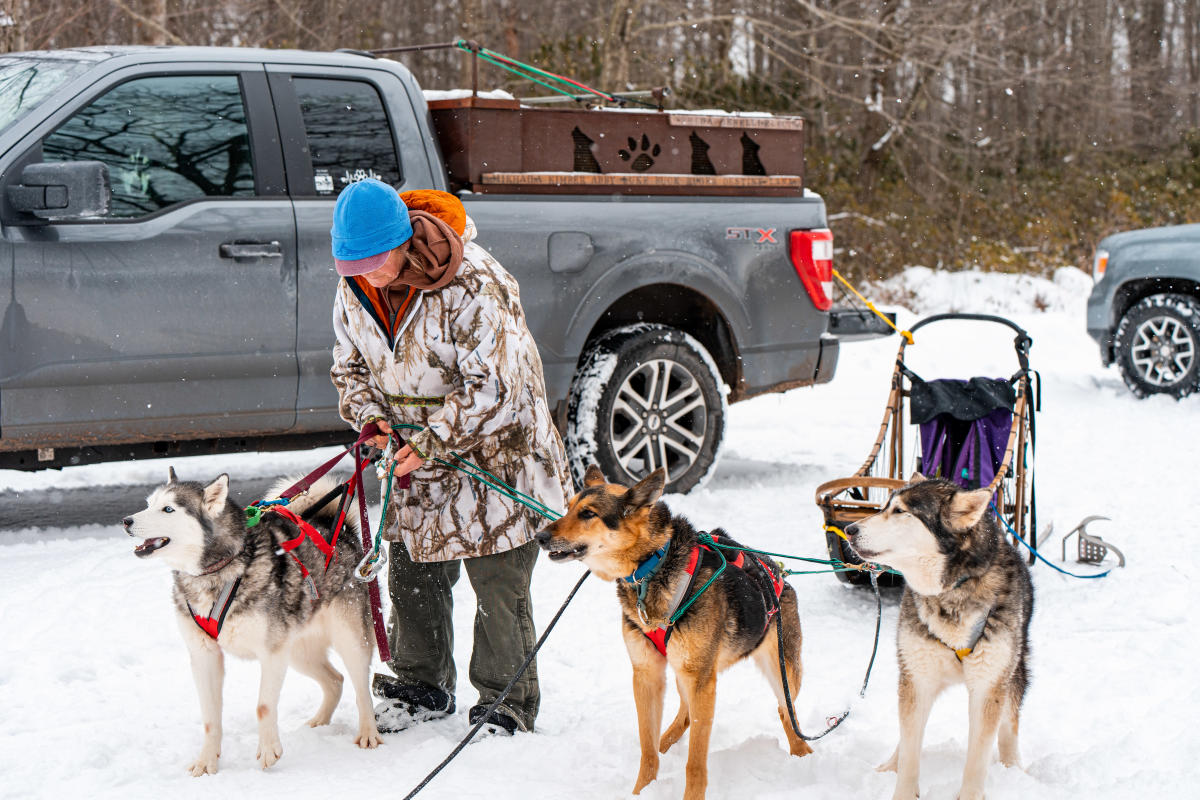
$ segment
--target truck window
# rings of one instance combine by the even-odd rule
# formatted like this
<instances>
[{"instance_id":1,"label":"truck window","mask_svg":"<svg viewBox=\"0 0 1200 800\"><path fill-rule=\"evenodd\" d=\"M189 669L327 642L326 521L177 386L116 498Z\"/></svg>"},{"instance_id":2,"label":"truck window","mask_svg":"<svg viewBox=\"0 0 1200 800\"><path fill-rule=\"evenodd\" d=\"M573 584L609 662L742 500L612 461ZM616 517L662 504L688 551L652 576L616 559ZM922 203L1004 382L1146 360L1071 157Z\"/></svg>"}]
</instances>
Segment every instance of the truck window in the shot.
<instances>
[{"instance_id":1,"label":"truck window","mask_svg":"<svg viewBox=\"0 0 1200 800\"><path fill-rule=\"evenodd\" d=\"M375 87L363 81L295 76L294 87L300 106L312 167L316 194L324 196L335 196L349 184L365 178L375 178L396 187L402 182L392 129L379 94Z\"/></svg>"},{"instance_id":2,"label":"truck window","mask_svg":"<svg viewBox=\"0 0 1200 800\"><path fill-rule=\"evenodd\" d=\"M27 114L67 81L88 69L90 64L87 60L46 54L42 57L16 56L0 57L0 132ZM1 25L5 17L0 17Z\"/></svg>"},{"instance_id":3,"label":"truck window","mask_svg":"<svg viewBox=\"0 0 1200 800\"><path fill-rule=\"evenodd\" d=\"M255 186L246 115L237 75L178 75L136 79L119 85L75 114L42 142L45 161L97 160L108 164L113 196L109 217L128 218L146 215L182 202L207 197L254 196Z\"/></svg>"}]
</instances>

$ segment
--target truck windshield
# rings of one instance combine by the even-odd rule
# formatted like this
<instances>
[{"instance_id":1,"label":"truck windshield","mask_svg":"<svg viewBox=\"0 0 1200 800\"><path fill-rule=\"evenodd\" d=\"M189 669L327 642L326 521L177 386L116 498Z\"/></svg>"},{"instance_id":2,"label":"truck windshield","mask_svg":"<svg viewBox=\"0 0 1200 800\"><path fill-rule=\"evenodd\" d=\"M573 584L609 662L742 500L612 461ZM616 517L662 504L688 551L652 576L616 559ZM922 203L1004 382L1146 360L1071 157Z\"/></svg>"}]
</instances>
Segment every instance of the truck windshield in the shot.
<instances>
[{"instance_id":1,"label":"truck windshield","mask_svg":"<svg viewBox=\"0 0 1200 800\"><path fill-rule=\"evenodd\" d=\"M85 60L34 56L2 56L0 60L0 133L5 130L28 113L58 88L75 76L89 67L89 62Z\"/></svg>"}]
</instances>

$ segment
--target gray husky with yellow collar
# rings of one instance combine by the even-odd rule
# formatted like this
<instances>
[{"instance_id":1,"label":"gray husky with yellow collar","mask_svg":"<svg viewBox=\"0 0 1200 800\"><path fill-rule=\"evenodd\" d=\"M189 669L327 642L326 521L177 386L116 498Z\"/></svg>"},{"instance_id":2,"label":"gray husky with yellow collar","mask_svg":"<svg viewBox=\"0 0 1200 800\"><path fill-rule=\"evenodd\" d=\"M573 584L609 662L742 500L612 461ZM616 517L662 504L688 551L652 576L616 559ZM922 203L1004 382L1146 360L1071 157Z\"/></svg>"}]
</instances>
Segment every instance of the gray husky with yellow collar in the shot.
<instances>
[{"instance_id":1,"label":"gray husky with yellow collar","mask_svg":"<svg viewBox=\"0 0 1200 800\"><path fill-rule=\"evenodd\" d=\"M222 733L222 692L225 653L261 662L262 670L257 712L259 736L257 760L265 770L282 756L277 719L278 698L288 665L315 680L322 688L323 700L309 726L328 725L342 692L343 677L327 660L331 646L345 663L355 690L359 720L355 743L372 749L382 742L374 717L368 686L373 641L367 585L353 580L351 575L361 556L357 519L346 519L327 571L324 556L309 537L292 552L311 574L311 590L297 561L280 546L301 534L296 523L269 512L254 527L247 527L243 509L229 499L227 474L207 484L179 480L171 468L168 482L149 495L146 509L122 520L128 535L144 540L133 551L139 558L162 561L174 570L174 600L180 629L188 648L205 730L201 752L188 769L193 776L217 773ZM326 476L287 507L301 517L312 516L311 523L327 543L338 511L334 500L319 510L311 507L338 484ZM283 480L267 496L272 497L291 483Z\"/></svg>"},{"instance_id":2,"label":"gray husky with yellow collar","mask_svg":"<svg viewBox=\"0 0 1200 800\"><path fill-rule=\"evenodd\" d=\"M900 608L898 634L900 739L896 752L879 770L899 772L893 800L911 800L918 796L920 750L925 726L934 700L947 685L965 682L969 699L969 742L959 800L980 800L984 795L984 781L998 732L1000 761L1007 766L1019 766L1018 735L1020 709L1028 682L1028 629L1033 608L1033 591L1028 569L1013 546L1006 541L990 508L992 497L987 489L967 491L945 480L927 480L918 474L911 484L895 492L880 512L844 529L854 550L864 559L892 567L903 574L906 585Z\"/></svg>"}]
</instances>

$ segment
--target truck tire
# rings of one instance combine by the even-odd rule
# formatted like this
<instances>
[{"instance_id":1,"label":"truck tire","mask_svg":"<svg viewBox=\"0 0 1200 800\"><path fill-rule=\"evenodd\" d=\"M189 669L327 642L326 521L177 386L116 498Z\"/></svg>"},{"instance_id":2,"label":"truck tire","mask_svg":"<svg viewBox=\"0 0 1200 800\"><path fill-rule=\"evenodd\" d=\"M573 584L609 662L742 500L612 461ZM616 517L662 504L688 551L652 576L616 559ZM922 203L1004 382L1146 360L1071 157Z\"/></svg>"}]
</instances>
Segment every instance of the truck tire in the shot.
<instances>
[{"instance_id":1,"label":"truck tire","mask_svg":"<svg viewBox=\"0 0 1200 800\"><path fill-rule=\"evenodd\" d=\"M678 329L656 324L639 324L611 330L587 346L569 393L566 446L573 475L578 487L589 464L597 464L610 481L630 486L662 465L668 470L667 492L684 493L703 483L715 468L727 413L726 390L713 359L698 341Z\"/></svg>"},{"instance_id":2,"label":"truck tire","mask_svg":"<svg viewBox=\"0 0 1200 800\"><path fill-rule=\"evenodd\" d=\"M1116 360L1125 383L1136 396L1143 397L1155 394L1165 394L1178 398L1186 397L1200 387L1200 301L1191 296L1178 294L1159 294L1144 298L1129 309L1118 326L1114 345Z\"/></svg>"}]
</instances>

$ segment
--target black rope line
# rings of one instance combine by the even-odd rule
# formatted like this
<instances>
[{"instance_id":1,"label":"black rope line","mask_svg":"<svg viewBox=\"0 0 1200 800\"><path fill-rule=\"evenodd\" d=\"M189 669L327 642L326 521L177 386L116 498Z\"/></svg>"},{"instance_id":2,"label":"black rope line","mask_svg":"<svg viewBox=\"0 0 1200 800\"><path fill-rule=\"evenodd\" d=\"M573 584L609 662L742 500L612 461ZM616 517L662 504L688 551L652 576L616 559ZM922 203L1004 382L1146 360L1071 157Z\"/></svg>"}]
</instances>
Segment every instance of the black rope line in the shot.
<instances>
[{"instance_id":1,"label":"black rope line","mask_svg":"<svg viewBox=\"0 0 1200 800\"><path fill-rule=\"evenodd\" d=\"M833 722L820 734L810 736L802 733L797 722L791 694L788 686L784 653L784 641L782 631L782 611L777 617L777 626L779 666L783 692L791 726L796 736L807 742L815 741L822 738L837 728L852 713L849 707L841 714L833 718ZM873 571L869 574L877 603L877 616L874 643L870 659L859 694L860 699L865 696L877 653L881 626L882 603L877 580L877 573Z\"/></svg>"},{"instance_id":2,"label":"black rope line","mask_svg":"<svg viewBox=\"0 0 1200 800\"><path fill-rule=\"evenodd\" d=\"M505 688L486 710L479 722L474 725L450 754L415 787L403 799L411 800L459 754L489 720L492 714L502 703L511 692L517 682L529 667L540 648L561 617L567 607L590 574L590 570L585 571L562 604L521 666Z\"/></svg>"}]
</instances>

